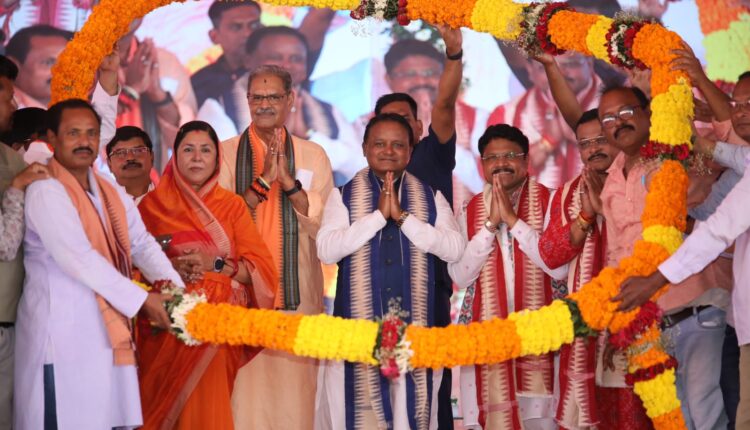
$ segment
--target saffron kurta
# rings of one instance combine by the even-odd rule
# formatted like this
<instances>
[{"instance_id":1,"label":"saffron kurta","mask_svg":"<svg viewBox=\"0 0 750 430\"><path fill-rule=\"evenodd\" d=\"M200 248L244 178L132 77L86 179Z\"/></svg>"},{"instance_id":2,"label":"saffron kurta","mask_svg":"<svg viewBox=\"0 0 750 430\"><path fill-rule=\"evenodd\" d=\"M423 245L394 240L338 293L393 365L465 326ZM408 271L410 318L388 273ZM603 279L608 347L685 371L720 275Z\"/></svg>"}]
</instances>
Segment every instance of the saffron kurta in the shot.
<instances>
[{"instance_id":1,"label":"saffron kurta","mask_svg":"<svg viewBox=\"0 0 750 430\"><path fill-rule=\"evenodd\" d=\"M318 370L318 360L299 357L276 351L264 350L239 371L232 400L236 429L305 429L312 428L314 416L316 385ZM292 136L296 175L307 194L309 205L307 217L295 212L297 223L297 261L292 263L281 261L279 252L267 240L273 259L280 269L286 264L296 264L299 283L299 305L295 312L309 315L323 312L323 278L321 265L315 248L315 240L320 224L324 202L333 187L333 181L330 163L323 149L318 144ZM236 192L236 166L240 135L221 143L222 160L219 182L223 188ZM264 240L271 230L281 228L259 210L255 221ZM254 156L263 161L264 151ZM268 201L261 205L279 204L278 202ZM259 142L263 149L267 147L264 142ZM283 291L285 285L279 285L279 291Z\"/></svg>"}]
</instances>

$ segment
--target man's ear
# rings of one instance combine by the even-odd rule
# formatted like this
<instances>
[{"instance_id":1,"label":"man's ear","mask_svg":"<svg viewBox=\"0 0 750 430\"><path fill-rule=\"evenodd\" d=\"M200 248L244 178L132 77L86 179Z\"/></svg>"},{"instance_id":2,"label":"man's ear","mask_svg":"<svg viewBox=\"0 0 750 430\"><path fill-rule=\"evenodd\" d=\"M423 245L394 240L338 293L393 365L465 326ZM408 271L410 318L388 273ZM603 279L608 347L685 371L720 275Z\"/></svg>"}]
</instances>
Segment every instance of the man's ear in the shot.
<instances>
[{"instance_id":1,"label":"man's ear","mask_svg":"<svg viewBox=\"0 0 750 430\"><path fill-rule=\"evenodd\" d=\"M218 39L218 31L214 28L212 28L208 33L209 38L213 44L217 45L219 44Z\"/></svg>"}]
</instances>

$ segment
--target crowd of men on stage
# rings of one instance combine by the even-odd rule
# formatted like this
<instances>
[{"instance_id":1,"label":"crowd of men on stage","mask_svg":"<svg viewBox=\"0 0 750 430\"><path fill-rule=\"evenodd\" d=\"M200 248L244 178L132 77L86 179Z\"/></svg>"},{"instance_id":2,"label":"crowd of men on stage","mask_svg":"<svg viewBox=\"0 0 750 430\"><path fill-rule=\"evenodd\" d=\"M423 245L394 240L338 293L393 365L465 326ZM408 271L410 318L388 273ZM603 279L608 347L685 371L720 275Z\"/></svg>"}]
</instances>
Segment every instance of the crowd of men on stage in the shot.
<instances>
[{"instance_id":1,"label":"crowd of men on stage","mask_svg":"<svg viewBox=\"0 0 750 430\"><path fill-rule=\"evenodd\" d=\"M463 75L463 40L460 30L439 27L446 52L420 41L396 42L385 57L386 81L393 92L380 97L360 126L349 124L335 107L314 97L306 85L334 13L314 10L299 28L260 26L260 7L252 1L214 2L210 37L225 53L215 62L189 77L172 53L135 37L136 24L100 65L90 100L65 100L49 107L49 68L71 35L44 25L20 30L8 41L0 67L0 429L204 428L281 429L451 429L454 424L451 369L418 369L391 381L374 366L344 362L323 362L278 351L219 345L186 346L169 333L165 286L205 293L210 301L310 315L325 313L322 264L338 264L335 300L327 312L346 318L380 319L397 303L409 323L431 327L491 320L524 309L537 309L578 290L602 270L629 256L642 234L641 218L650 184L661 161L642 157L651 124L648 80L637 74L618 81L616 72L578 54L523 60L530 90L484 119L459 99ZM688 228L684 244L650 276L626 279L616 300L623 311L642 305L667 282L673 286L656 301L663 313L663 344L679 363L676 385L688 429L750 429L750 234L750 217L742 206L750 195L750 72L741 75L729 96L711 81L686 43L670 66L690 76L696 96L693 164L689 167ZM627 358L602 335L577 339L557 352L503 363L460 367L460 420L465 429L650 429L652 425L632 387L626 384ZM450 316L453 289L465 292L458 315ZM475 167L471 174L454 172L458 163Z\"/></svg>"}]
</instances>

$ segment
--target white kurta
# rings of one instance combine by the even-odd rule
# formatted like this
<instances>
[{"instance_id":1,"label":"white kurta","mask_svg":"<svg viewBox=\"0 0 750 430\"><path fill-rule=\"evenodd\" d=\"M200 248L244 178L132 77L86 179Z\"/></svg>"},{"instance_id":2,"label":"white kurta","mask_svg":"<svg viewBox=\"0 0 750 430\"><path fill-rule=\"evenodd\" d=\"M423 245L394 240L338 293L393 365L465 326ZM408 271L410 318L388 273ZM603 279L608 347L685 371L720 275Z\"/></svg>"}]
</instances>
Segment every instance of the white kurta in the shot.
<instances>
[{"instance_id":1,"label":"white kurta","mask_svg":"<svg viewBox=\"0 0 750 430\"><path fill-rule=\"evenodd\" d=\"M349 211L343 202L341 194L337 189L330 193L325 207L321 226L316 242L319 256L322 262L331 264L337 262L360 249L385 227L387 222L380 211L376 209L370 214L352 224L349 220ZM434 227L421 221L414 216L407 217L401 228L401 232L421 251L432 254L447 262L457 261L461 256L466 243L459 230L448 203L441 193L437 192L435 198L437 215ZM318 391L316 402L316 430L343 430L346 426L344 372L344 362L327 361L322 367L319 374ZM390 383L391 403L393 410L395 430L405 430L409 428L405 378L403 374L398 378ZM442 369L433 372L433 387L430 429L437 428L437 395L442 377Z\"/></svg>"},{"instance_id":2,"label":"white kurta","mask_svg":"<svg viewBox=\"0 0 750 430\"><path fill-rule=\"evenodd\" d=\"M15 428L19 430L43 429L44 401L43 364L54 364L57 420L59 429L96 430L136 426L142 423L138 380L135 366L115 366L111 346L94 293L100 294L116 309L128 318L135 317L148 294L126 278L90 245L77 211L62 184L53 178L33 183L26 191L26 233L24 242L26 277L16 325L15 398ZM116 187L126 212L133 262L148 280L170 279L179 286L185 286L157 243L146 230L132 199L121 188ZM95 185L90 195L101 216L98 190ZM90 171L89 183L96 184Z\"/></svg>"},{"instance_id":3,"label":"white kurta","mask_svg":"<svg viewBox=\"0 0 750 430\"><path fill-rule=\"evenodd\" d=\"M463 289L475 283L494 246L494 242L498 241L503 262L506 286L515 285L515 274L511 240L515 238L521 250L536 265L552 278L558 280L567 279L568 264L555 269L550 269L541 258L539 250L540 231L535 230L520 218L509 232L504 222L495 234L489 232L486 228L482 228L469 240L461 260L448 265L449 274L459 288ZM525 428L549 428L554 425L555 399L551 396L530 396L518 395L519 414ZM481 429L479 422L479 411L477 395L475 366L462 366L460 378L461 394L461 406L463 414L463 425L468 429ZM468 241L467 204L457 214L459 228ZM508 311L514 312L514 288L506 288ZM549 222L551 203L554 197L552 192L544 218L543 227L546 228ZM540 418L544 419L545 423L533 422Z\"/></svg>"}]
</instances>

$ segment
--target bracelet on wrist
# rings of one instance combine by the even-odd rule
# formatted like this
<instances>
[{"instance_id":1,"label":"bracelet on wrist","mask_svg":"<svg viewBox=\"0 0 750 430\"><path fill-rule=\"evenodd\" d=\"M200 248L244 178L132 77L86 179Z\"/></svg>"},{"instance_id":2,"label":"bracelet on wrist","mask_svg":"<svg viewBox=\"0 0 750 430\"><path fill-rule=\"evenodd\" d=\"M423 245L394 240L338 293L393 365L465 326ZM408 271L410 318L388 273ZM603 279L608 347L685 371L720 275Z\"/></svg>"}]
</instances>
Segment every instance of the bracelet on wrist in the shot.
<instances>
[{"instance_id":1,"label":"bracelet on wrist","mask_svg":"<svg viewBox=\"0 0 750 430\"><path fill-rule=\"evenodd\" d=\"M288 190L284 190L285 196L290 197L298 192L302 190L302 185L300 181L299 180L295 180L295 182L294 187Z\"/></svg>"},{"instance_id":2,"label":"bracelet on wrist","mask_svg":"<svg viewBox=\"0 0 750 430\"><path fill-rule=\"evenodd\" d=\"M461 49L455 54L451 55L447 53L447 49L446 52L446 57L448 60L455 61L461 60L463 56L463 49Z\"/></svg>"},{"instance_id":3,"label":"bracelet on wrist","mask_svg":"<svg viewBox=\"0 0 750 430\"><path fill-rule=\"evenodd\" d=\"M576 219L576 223L581 230L585 232L589 232L592 228L592 224L586 221L582 218L580 214L579 215Z\"/></svg>"},{"instance_id":4,"label":"bracelet on wrist","mask_svg":"<svg viewBox=\"0 0 750 430\"><path fill-rule=\"evenodd\" d=\"M256 181L264 190L269 191L270 191L271 187L269 183L261 176L257 176L255 183Z\"/></svg>"},{"instance_id":5,"label":"bracelet on wrist","mask_svg":"<svg viewBox=\"0 0 750 430\"><path fill-rule=\"evenodd\" d=\"M591 217L587 216L583 211L580 211L579 213L579 217L580 217L587 223L592 225L596 218L595 214L593 217Z\"/></svg>"}]
</instances>

